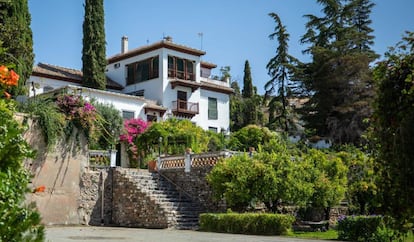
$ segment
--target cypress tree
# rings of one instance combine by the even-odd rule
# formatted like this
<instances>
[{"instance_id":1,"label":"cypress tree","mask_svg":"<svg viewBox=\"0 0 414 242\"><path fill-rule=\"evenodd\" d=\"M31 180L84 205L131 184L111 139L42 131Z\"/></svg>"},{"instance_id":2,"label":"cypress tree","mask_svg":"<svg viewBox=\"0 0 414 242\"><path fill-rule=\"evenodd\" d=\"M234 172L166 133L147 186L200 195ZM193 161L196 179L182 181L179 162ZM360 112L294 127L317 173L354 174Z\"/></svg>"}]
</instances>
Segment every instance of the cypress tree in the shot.
<instances>
[{"instance_id":1,"label":"cypress tree","mask_svg":"<svg viewBox=\"0 0 414 242\"><path fill-rule=\"evenodd\" d=\"M85 0L85 13L83 25L83 43L82 58L83 84L84 86L99 89L105 89L106 85L106 78L105 73L106 63L105 37L104 22L104 11L103 0Z\"/></svg>"},{"instance_id":2,"label":"cypress tree","mask_svg":"<svg viewBox=\"0 0 414 242\"><path fill-rule=\"evenodd\" d=\"M251 98L253 95L253 86L252 82L251 71L250 66L248 60L245 61L244 73L243 84L243 88L242 92L243 98Z\"/></svg>"},{"instance_id":3,"label":"cypress tree","mask_svg":"<svg viewBox=\"0 0 414 242\"><path fill-rule=\"evenodd\" d=\"M6 52L0 55L0 64L6 64L11 63L15 66L11 66L20 77L19 82L17 87L13 87L11 93L13 96L26 94L27 88L25 88L26 82L29 78L32 71L34 60L33 48L32 31L30 26L31 20L31 16L29 12L27 0L15 0L11 1L0 1L0 42L2 42L2 46Z\"/></svg>"}]
</instances>

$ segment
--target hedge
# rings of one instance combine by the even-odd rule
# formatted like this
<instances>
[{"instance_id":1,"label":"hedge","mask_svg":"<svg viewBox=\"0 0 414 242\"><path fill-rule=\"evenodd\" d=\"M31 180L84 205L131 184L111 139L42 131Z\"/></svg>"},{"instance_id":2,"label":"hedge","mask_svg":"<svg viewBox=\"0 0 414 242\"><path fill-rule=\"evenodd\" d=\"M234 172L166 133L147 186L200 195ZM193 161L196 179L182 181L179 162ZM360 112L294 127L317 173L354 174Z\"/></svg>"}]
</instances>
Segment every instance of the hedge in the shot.
<instances>
[{"instance_id":1,"label":"hedge","mask_svg":"<svg viewBox=\"0 0 414 242\"><path fill-rule=\"evenodd\" d=\"M394 241L404 236L391 228L392 220L390 217L378 216L350 216L339 219L337 228L338 232L338 239L346 241L372 241L379 242Z\"/></svg>"},{"instance_id":2,"label":"hedge","mask_svg":"<svg viewBox=\"0 0 414 242\"><path fill-rule=\"evenodd\" d=\"M266 235L283 235L288 233L292 226L292 224L295 220L294 216L288 215L276 214L254 213L206 213L200 215L200 230L205 231L243 234Z\"/></svg>"}]
</instances>

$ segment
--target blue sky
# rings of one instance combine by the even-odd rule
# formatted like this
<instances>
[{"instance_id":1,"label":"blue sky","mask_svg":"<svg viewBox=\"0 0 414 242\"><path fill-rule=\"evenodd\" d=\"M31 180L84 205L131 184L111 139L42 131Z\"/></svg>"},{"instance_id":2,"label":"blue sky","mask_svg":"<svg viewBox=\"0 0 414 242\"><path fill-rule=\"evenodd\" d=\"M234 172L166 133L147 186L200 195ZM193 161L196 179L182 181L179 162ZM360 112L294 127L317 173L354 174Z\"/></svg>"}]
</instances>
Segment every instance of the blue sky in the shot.
<instances>
[{"instance_id":1,"label":"blue sky","mask_svg":"<svg viewBox=\"0 0 414 242\"><path fill-rule=\"evenodd\" d=\"M221 66L230 66L232 78L242 83L245 59L249 61L251 68L253 83L258 89L259 93L263 93L264 83L269 80L266 68L266 64L275 54L277 43L269 39L268 35L274 30L275 23L267 14L273 12L278 14L290 35L290 43L289 50L290 54L304 61L309 60L309 56L302 56L301 51L305 48L299 42L300 37L304 34L306 20L302 15L307 14L319 15L320 7L315 0L207 0L202 1L194 0L104 0L105 10L105 25L107 48L107 56L112 56L120 52L122 35L128 36L130 49L157 42L165 36L172 36L174 42L195 48L202 49L207 52L202 60L214 63L218 66L213 74L218 74ZM82 26L84 13L83 0L29 0L29 9L31 13L35 58L35 64L42 62L81 70L82 42ZM376 38L373 49L382 56L389 46L393 46L400 40L405 30L414 31L414 0L374 0L375 6L371 15L372 25ZM203 32L202 39L199 34Z\"/></svg>"}]
</instances>

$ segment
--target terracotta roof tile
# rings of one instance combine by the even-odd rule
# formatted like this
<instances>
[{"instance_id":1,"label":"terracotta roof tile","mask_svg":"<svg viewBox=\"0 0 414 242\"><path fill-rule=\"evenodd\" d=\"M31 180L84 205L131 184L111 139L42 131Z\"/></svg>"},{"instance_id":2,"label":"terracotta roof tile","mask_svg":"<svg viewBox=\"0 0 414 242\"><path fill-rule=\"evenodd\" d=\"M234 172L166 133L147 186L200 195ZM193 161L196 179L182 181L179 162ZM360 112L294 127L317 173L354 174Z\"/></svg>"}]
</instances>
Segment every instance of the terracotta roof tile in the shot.
<instances>
[{"instance_id":1,"label":"terracotta roof tile","mask_svg":"<svg viewBox=\"0 0 414 242\"><path fill-rule=\"evenodd\" d=\"M74 69L57 66L49 64L41 63L38 64L38 65L33 68L32 76L37 76L60 80L66 81L74 83L81 84L83 75L82 71ZM107 77L107 88L112 89L118 90L122 90L123 88L124 87Z\"/></svg>"},{"instance_id":2,"label":"terracotta roof tile","mask_svg":"<svg viewBox=\"0 0 414 242\"><path fill-rule=\"evenodd\" d=\"M109 64L122 60L138 55L152 51L157 49L164 48L175 50L181 52L198 56L205 55L206 52L201 50L196 49L182 45L174 43L171 41L163 40L158 42L127 51L126 53L122 53L112 56L107 59Z\"/></svg>"}]
</instances>

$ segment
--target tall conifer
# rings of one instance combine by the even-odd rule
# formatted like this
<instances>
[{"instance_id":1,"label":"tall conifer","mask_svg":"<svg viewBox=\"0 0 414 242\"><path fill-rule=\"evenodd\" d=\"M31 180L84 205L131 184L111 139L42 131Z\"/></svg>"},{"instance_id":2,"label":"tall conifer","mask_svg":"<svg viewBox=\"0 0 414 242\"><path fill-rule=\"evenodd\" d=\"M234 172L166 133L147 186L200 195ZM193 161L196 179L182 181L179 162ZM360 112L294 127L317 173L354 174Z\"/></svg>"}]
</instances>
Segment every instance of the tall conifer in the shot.
<instances>
[{"instance_id":1,"label":"tall conifer","mask_svg":"<svg viewBox=\"0 0 414 242\"><path fill-rule=\"evenodd\" d=\"M251 98L253 95L253 86L252 82L251 71L250 66L248 60L245 61L244 73L243 84L243 88L242 92L243 98Z\"/></svg>"},{"instance_id":2,"label":"tall conifer","mask_svg":"<svg viewBox=\"0 0 414 242\"><path fill-rule=\"evenodd\" d=\"M85 13L83 25L83 43L82 58L83 84L84 86L99 89L105 89L106 85L106 81L105 70L107 62L106 59L105 40L104 19L104 9L103 0L85 0Z\"/></svg>"},{"instance_id":3,"label":"tall conifer","mask_svg":"<svg viewBox=\"0 0 414 242\"><path fill-rule=\"evenodd\" d=\"M31 16L29 12L27 0L15 0L11 1L0 1L0 42L2 42L2 46L6 52L0 55L0 63L5 64L10 63L14 64L13 69L18 73L20 77L18 86L13 88L11 92L13 96L25 94L27 89L25 86L32 72L34 59L33 48L32 31L30 26L31 20Z\"/></svg>"},{"instance_id":4,"label":"tall conifer","mask_svg":"<svg viewBox=\"0 0 414 242\"><path fill-rule=\"evenodd\" d=\"M372 83L372 75L369 65L377 57L370 47L373 43L372 30L369 26L370 22L369 15L374 4L369 0L317 0L322 7L323 16L305 15L308 20L306 25L307 31L301 40L310 46L305 52L311 54L312 62L305 65L305 74L304 82L307 89L312 94L304 110L306 125L309 130L315 130L317 135L327 137L337 144L351 143L357 145L361 143L361 135L367 127L363 120L372 114L370 106L373 94Z\"/></svg>"},{"instance_id":5,"label":"tall conifer","mask_svg":"<svg viewBox=\"0 0 414 242\"><path fill-rule=\"evenodd\" d=\"M271 58L267 65L268 73L272 78L265 84L266 95L264 96L269 97L275 93L278 94L272 97L269 103L269 126L273 128L280 128L286 131L293 130L293 121L288 111L288 106L289 102L288 100L290 92L288 85L291 77L293 76L298 60L288 53L288 47L289 35L287 32L286 28L282 23L280 17L274 13L270 13L269 16L273 18L276 24L275 31L268 37L271 39L277 39L278 45L275 57Z\"/></svg>"}]
</instances>

